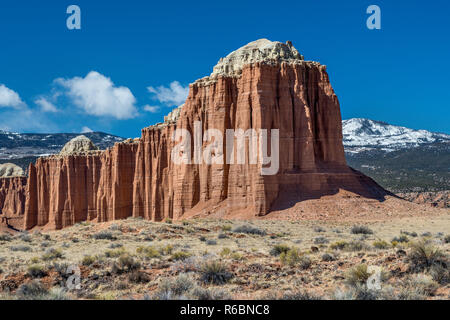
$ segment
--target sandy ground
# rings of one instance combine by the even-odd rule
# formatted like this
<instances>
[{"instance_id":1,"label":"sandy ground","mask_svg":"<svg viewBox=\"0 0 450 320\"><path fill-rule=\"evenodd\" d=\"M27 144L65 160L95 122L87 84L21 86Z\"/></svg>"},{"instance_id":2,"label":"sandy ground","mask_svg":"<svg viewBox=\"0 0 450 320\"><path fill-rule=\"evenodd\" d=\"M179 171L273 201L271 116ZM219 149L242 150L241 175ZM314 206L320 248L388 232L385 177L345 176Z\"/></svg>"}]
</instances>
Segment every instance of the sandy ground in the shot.
<instances>
[{"instance_id":1,"label":"sandy ground","mask_svg":"<svg viewBox=\"0 0 450 320\"><path fill-rule=\"evenodd\" d=\"M187 290L184 295L191 298L198 298L198 290L205 290L218 299L224 298L243 299L278 298L300 292L327 299L345 296L349 298L353 289L348 284L349 272L359 265L379 266L390 275L384 287L411 290L418 274L432 281L430 270L412 272L407 257L411 250L411 245L423 239L431 246L439 249L447 258L450 253L450 212L446 210L429 210L428 206L414 205L408 213L389 218L389 212L382 218L366 219L365 215L359 218L328 220L304 218L300 220L275 220L276 213L271 217L250 220L194 219L166 223L132 219L107 223L82 223L60 231L43 231L35 230L26 235L17 233L0 239L0 289L4 298L17 298L20 286L37 280L48 289L62 287L67 298L95 299L164 298L161 292L181 275L187 277L194 289ZM202 268L211 261L218 261L232 277L221 284L204 282ZM81 269L81 290L65 290L66 277L57 266L75 265ZM435 289L419 296L428 299L449 299L449 283L444 280L441 284L434 281ZM140 265L132 271L117 272L114 266L122 256L130 257ZM299 258L291 264L272 251L278 245L282 245L298 253ZM353 234L351 230L354 225L363 225L371 230L372 234ZM36 277L30 274L30 266L39 266L44 273ZM338 243L359 244L345 249L336 247ZM380 249L374 248L377 241L385 241L385 248ZM324 261L324 253L332 256L332 261ZM100 233L106 233L106 239L96 239ZM53 250L60 252L54 257L48 254ZM403 242L391 242L403 235ZM147 247L158 254L147 254ZM247 225L247 230L242 232L238 229ZM83 262L88 256L93 263ZM178 298L174 293L169 298Z\"/></svg>"}]
</instances>

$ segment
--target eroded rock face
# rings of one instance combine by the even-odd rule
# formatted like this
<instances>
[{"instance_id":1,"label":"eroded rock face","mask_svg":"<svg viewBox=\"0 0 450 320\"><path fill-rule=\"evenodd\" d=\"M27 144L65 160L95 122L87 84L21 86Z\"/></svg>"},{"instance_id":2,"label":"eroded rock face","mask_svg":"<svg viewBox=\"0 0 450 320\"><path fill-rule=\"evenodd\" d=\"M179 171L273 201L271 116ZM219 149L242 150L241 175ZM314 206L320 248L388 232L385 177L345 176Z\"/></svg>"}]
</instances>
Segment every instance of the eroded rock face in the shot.
<instances>
[{"instance_id":1,"label":"eroded rock face","mask_svg":"<svg viewBox=\"0 0 450 320\"><path fill-rule=\"evenodd\" d=\"M189 95L184 105L170 114L164 123L143 129L141 138L120 143L103 152L92 152L90 144L85 141L73 144L58 156L38 159L36 166L30 165L25 213L25 229L45 225L50 228L61 228L85 220L106 221L134 216L159 221L167 217L176 218L213 214L220 217L237 216L253 217L267 214L274 206L278 210L288 207L303 199L333 194L344 188L359 196L380 199L385 195L385 191L365 176L347 167L344 154L339 103L330 84L325 66L315 62L307 62L291 44L273 43L264 39L250 44L234 52L219 62L212 75L190 85ZM279 129L280 168L275 175L261 175L262 163L252 164L249 160L251 151L246 143L244 164L208 164L204 163L176 164L172 161L172 150L177 143L171 139L176 129L185 129L193 136L195 122L201 123L201 130L216 129L225 134L227 129L242 130ZM200 140L204 150L211 142Z\"/></svg>"},{"instance_id":2,"label":"eroded rock face","mask_svg":"<svg viewBox=\"0 0 450 320\"><path fill-rule=\"evenodd\" d=\"M17 177L0 178L0 224L12 226L18 229L23 229L23 215L25 208L26 189L27 179L26 177L19 176Z\"/></svg>"}]
</instances>

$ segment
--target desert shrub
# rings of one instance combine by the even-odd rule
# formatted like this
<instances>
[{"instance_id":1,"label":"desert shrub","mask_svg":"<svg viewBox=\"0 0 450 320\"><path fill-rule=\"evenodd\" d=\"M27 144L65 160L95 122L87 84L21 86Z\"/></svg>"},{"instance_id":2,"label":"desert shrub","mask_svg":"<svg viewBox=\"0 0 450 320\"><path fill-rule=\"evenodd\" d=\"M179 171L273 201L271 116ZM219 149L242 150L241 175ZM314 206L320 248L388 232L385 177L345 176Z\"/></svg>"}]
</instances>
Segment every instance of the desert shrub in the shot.
<instances>
[{"instance_id":1,"label":"desert shrub","mask_svg":"<svg viewBox=\"0 0 450 320\"><path fill-rule=\"evenodd\" d=\"M266 231L250 225L241 225L243 226L239 226L234 229L233 232L238 233L243 233L248 234L259 235L263 236L266 235Z\"/></svg>"},{"instance_id":2,"label":"desert shrub","mask_svg":"<svg viewBox=\"0 0 450 320\"><path fill-rule=\"evenodd\" d=\"M9 234L3 233L4 234L0 234L0 241L11 241L12 239L12 238Z\"/></svg>"},{"instance_id":3,"label":"desert shrub","mask_svg":"<svg viewBox=\"0 0 450 320\"><path fill-rule=\"evenodd\" d=\"M146 247L141 246L136 249L136 252L141 255L145 256L147 258L159 258L161 254L160 253L156 248L150 246Z\"/></svg>"},{"instance_id":4,"label":"desert shrub","mask_svg":"<svg viewBox=\"0 0 450 320\"><path fill-rule=\"evenodd\" d=\"M386 249L390 247L390 244L387 242L383 240L377 240L372 243L373 247L377 249Z\"/></svg>"},{"instance_id":5,"label":"desert shrub","mask_svg":"<svg viewBox=\"0 0 450 320\"><path fill-rule=\"evenodd\" d=\"M232 226L230 225L223 225L222 227L222 231L227 232L232 230Z\"/></svg>"},{"instance_id":6,"label":"desert shrub","mask_svg":"<svg viewBox=\"0 0 450 320\"><path fill-rule=\"evenodd\" d=\"M434 264L430 269L430 275L432 276L433 280L439 283L439 284L446 285L450 283L450 269L448 265L448 263L440 263L438 264Z\"/></svg>"},{"instance_id":7,"label":"desert shrub","mask_svg":"<svg viewBox=\"0 0 450 320\"><path fill-rule=\"evenodd\" d=\"M121 256L122 255L126 254L126 252L124 248L122 247L117 248L119 249L109 250L105 251L105 256L109 258L116 258Z\"/></svg>"},{"instance_id":8,"label":"desert shrub","mask_svg":"<svg viewBox=\"0 0 450 320\"><path fill-rule=\"evenodd\" d=\"M398 237L394 237L391 242L392 244L397 243L405 243L409 242L409 238L404 234L402 234Z\"/></svg>"},{"instance_id":9,"label":"desert shrub","mask_svg":"<svg viewBox=\"0 0 450 320\"><path fill-rule=\"evenodd\" d=\"M274 256L278 256L283 253L287 253L290 249L290 247L288 245L284 244L276 244L270 251L270 255Z\"/></svg>"},{"instance_id":10,"label":"desert shrub","mask_svg":"<svg viewBox=\"0 0 450 320\"><path fill-rule=\"evenodd\" d=\"M43 277L47 275L47 272L44 266L35 264L28 267L27 270L28 275L32 277L33 278L39 278Z\"/></svg>"},{"instance_id":11,"label":"desert shrub","mask_svg":"<svg viewBox=\"0 0 450 320\"><path fill-rule=\"evenodd\" d=\"M43 257L41 257L43 261L49 261L57 259L63 258L63 254L61 249L50 248L41 256Z\"/></svg>"},{"instance_id":12,"label":"desert shrub","mask_svg":"<svg viewBox=\"0 0 450 320\"><path fill-rule=\"evenodd\" d=\"M342 250L346 247L348 243L347 242L342 240L343 241L338 241L331 244L330 247L333 250Z\"/></svg>"},{"instance_id":13,"label":"desert shrub","mask_svg":"<svg viewBox=\"0 0 450 320\"><path fill-rule=\"evenodd\" d=\"M226 247L225 249L224 247L220 253L220 256L224 257L229 256L230 256L232 252L231 249Z\"/></svg>"},{"instance_id":14,"label":"desert shrub","mask_svg":"<svg viewBox=\"0 0 450 320\"><path fill-rule=\"evenodd\" d=\"M146 283L150 281L150 276L146 273L139 270L135 270L128 274L128 280L133 283Z\"/></svg>"},{"instance_id":15,"label":"desert shrub","mask_svg":"<svg viewBox=\"0 0 450 320\"><path fill-rule=\"evenodd\" d=\"M243 255L238 252L233 252L230 257L231 257L231 259L238 261L242 260L244 259Z\"/></svg>"},{"instance_id":16,"label":"desert shrub","mask_svg":"<svg viewBox=\"0 0 450 320\"><path fill-rule=\"evenodd\" d=\"M164 223L171 224L172 224L173 220L170 218L168 217L164 219Z\"/></svg>"},{"instance_id":17,"label":"desert shrub","mask_svg":"<svg viewBox=\"0 0 450 320\"><path fill-rule=\"evenodd\" d=\"M279 300L293 300L297 301L310 300L322 300L322 297L319 296L311 293L307 291L299 289L296 289L296 290L284 292L279 298Z\"/></svg>"},{"instance_id":18,"label":"desert shrub","mask_svg":"<svg viewBox=\"0 0 450 320\"><path fill-rule=\"evenodd\" d=\"M432 266L436 265L440 265L443 267L448 268L448 260L446 256L438 249L429 244L426 241L422 240L421 241L411 244L411 250L407 257L409 264L409 269L414 272L420 272L425 270L429 270Z\"/></svg>"},{"instance_id":19,"label":"desert shrub","mask_svg":"<svg viewBox=\"0 0 450 320\"><path fill-rule=\"evenodd\" d=\"M365 226L358 226L356 225L351 228L351 233L354 234L373 234L373 232L369 227Z\"/></svg>"},{"instance_id":20,"label":"desert shrub","mask_svg":"<svg viewBox=\"0 0 450 320\"><path fill-rule=\"evenodd\" d=\"M217 284L218 285L223 284L229 281L233 276L233 274L227 270L226 265L221 262L217 260L209 261L204 263L200 269L200 280L205 283Z\"/></svg>"},{"instance_id":21,"label":"desert shrub","mask_svg":"<svg viewBox=\"0 0 450 320\"><path fill-rule=\"evenodd\" d=\"M339 288L334 293L334 299L337 300L384 300L384 292L381 290L377 290L369 289L366 285L362 284L355 284L357 285L346 287L345 289Z\"/></svg>"},{"instance_id":22,"label":"desert shrub","mask_svg":"<svg viewBox=\"0 0 450 320\"><path fill-rule=\"evenodd\" d=\"M415 232L401 231L400 232L401 234L405 234L407 236L416 237L419 235Z\"/></svg>"},{"instance_id":23,"label":"desert shrub","mask_svg":"<svg viewBox=\"0 0 450 320\"><path fill-rule=\"evenodd\" d=\"M44 240L49 241L51 240L51 238L49 234L44 234L43 236Z\"/></svg>"},{"instance_id":24,"label":"desert shrub","mask_svg":"<svg viewBox=\"0 0 450 320\"><path fill-rule=\"evenodd\" d=\"M431 237L432 235L432 233L430 232L424 232L424 234L423 232L421 236L424 237Z\"/></svg>"},{"instance_id":25,"label":"desert shrub","mask_svg":"<svg viewBox=\"0 0 450 320\"><path fill-rule=\"evenodd\" d=\"M26 283L22 284L17 290L16 295L17 295L19 299L26 300L39 300L43 299L47 295L48 291L41 283L41 282L37 280L33 280L33 281Z\"/></svg>"},{"instance_id":26,"label":"desert shrub","mask_svg":"<svg viewBox=\"0 0 450 320\"><path fill-rule=\"evenodd\" d=\"M322 261L329 262L334 261L336 260L335 256L329 253L324 253L321 258L322 258Z\"/></svg>"},{"instance_id":27,"label":"desert shrub","mask_svg":"<svg viewBox=\"0 0 450 320\"><path fill-rule=\"evenodd\" d=\"M68 278L71 275L67 273L69 265L68 263L61 263L53 262L49 267L58 273L58 275L64 279Z\"/></svg>"},{"instance_id":28,"label":"desert shrub","mask_svg":"<svg viewBox=\"0 0 450 320\"><path fill-rule=\"evenodd\" d=\"M218 234L218 239L225 239L229 237L225 234L223 233L219 233L221 234Z\"/></svg>"},{"instance_id":29,"label":"desert shrub","mask_svg":"<svg viewBox=\"0 0 450 320\"><path fill-rule=\"evenodd\" d=\"M101 231L92 235L92 239L93 238L97 240L117 240L117 237L111 232L106 230L102 230L104 231Z\"/></svg>"},{"instance_id":30,"label":"desert shrub","mask_svg":"<svg viewBox=\"0 0 450 320\"><path fill-rule=\"evenodd\" d=\"M173 253L172 252L171 259L174 260L184 260L190 257L191 255L191 254L185 251L177 251Z\"/></svg>"},{"instance_id":31,"label":"desert shrub","mask_svg":"<svg viewBox=\"0 0 450 320\"><path fill-rule=\"evenodd\" d=\"M11 246L10 245L9 250L13 251L17 251L28 252L32 250L30 246L24 245L19 245L15 246Z\"/></svg>"},{"instance_id":32,"label":"desert shrub","mask_svg":"<svg viewBox=\"0 0 450 320\"><path fill-rule=\"evenodd\" d=\"M363 285L365 285L373 273L368 271L368 269L367 265L363 264L356 266L349 270L346 276L346 283L352 286Z\"/></svg>"},{"instance_id":33,"label":"desert shrub","mask_svg":"<svg viewBox=\"0 0 450 320\"><path fill-rule=\"evenodd\" d=\"M444 242L446 243L450 243L450 235L446 235L444 238Z\"/></svg>"},{"instance_id":34,"label":"desert shrub","mask_svg":"<svg viewBox=\"0 0 450 320\"><path fill-rule=\"evenodd\" d=\"M438 289L439 285L434 281L430 275L424 274L415 274L408 280L409 284L409 288L413 288L427 296L434 294L434 292Z\"/></svg>"},{"instance_id":35,"label":"desert shrub","mask_svg":"<svg viewBox=\"0 0 450 320\"><path fill-rule=\"evenodd\" d=\"M172 279L166 278L161 281L155 294L154 298L158 300L169 300L183 298L180 296L187 294L189 290L191 290L195 285L194 281L188 275L184 274L179 274L176 278Z\"/></svg>"},{"instance_id":36,"label":"desert shrub","mask_svg":"<svg viewBox=\"0 0 450 320\"><path fill-rule=\"evenodd\" d=\"M212 239L208 239L206 242L207 245L217 245L217 241Z\"/></svg>"},{"instance_id":37,"label":"desert shrub","mask_svg":"<svg viewBox=\"0 0 450 320\"><path fill-rule=\"evenodd\" d=\"M85 266L89 266L93 264L96 260L97 259L93 256L87 255L85 256L84 256L81 263Z\"/></svg>"},{"instance_id":38,"label":"desert shrub","mask_svg":"<svg viewBox=\"0 0 450 320\"><path fill-rule=\"evenodd\" d=\"M159 249L160 253L165 255L169 255L172 254L174 248L173 245L168 244L168 245L165 246Z\"/></svg>"},{"instance_id":39,"label":"desert shrub","mask_svg":"<svg viewBox=\"0 0 450 320\"><path fill-rule=\"evenodd\" d=\"M115 284L115 289L118 290L126 290L128 287L128 283L125 281L120 281Z\"/></svg>"},{"instance_id":40,"label":"desert shrub","mask_svg":"<svg viewBox=\"0 0 450 320\"><path fill-rule=\"evenodd\" d=\"M316 228L315 226L314 231L318 233L327 231L323 228L319 226L317 227Z\"/></svg>"},{"instance_id":41,"label":"desert shrub","mask_svg":"<svg viewBox=\"0 0 450 320\"><path fill-rule=\"evenodd\" d=\"M190 292L190 296L198 300L204 301L209 300L230 300L231 298L230 294L225 290L216 288L208 288L196 287Z\"/></svg>"},{"instance_id":42,"label":"desert shrub","mask_svg":"<svg viewBox=\"0 0 450 320\"><path fill-rule=\"evenodd\" d=\"M327 238L323 237L317 237L314 239L314 243L317 244L325 244L329 242L329 240Z\"/></svg>"},{"instance_id":43,"label":"desert shrub","mask_svg":"<svg viewBox=\"0 0 450 320\"><path fill-rule=\"evenodd\" d=\"M43 248L46 248L50 246L50 242L46 241L42 241L44 242L41 242L40 246Z\"/></svg>"},{"instance_id":44,"label":"desert shrub","mask_svg":"<svg viewBox=\"0 0 450 320\"><path fill-rule=\"evenodd\" d=\"M32 239L30 235L26 233L23 233L19 235L19 239L22 241L30 243L31 241L32 243Z\"/></svg>"},{"instance_id":45,"label":"desert shrub","mask_svg":"<svg viewBox=\"0 0 450 320\"><path fill-rule=\"evenodd\" d=\"M350 241L344 248L345 251L360 251L369 249L369 248L364 242L360 241Z\"/></svg>"},{"instance_id":46,"label":"desert shrub","mask_svg":"<svg viewBox=\"0 0 450 320\"><path fill-rule=\"evenodd\" d=\"M205 236L201 236L200 238L199 236L199 240L202 242L205 242L207 240Z\"/></svg>"},{"instance_id":47,"label":"desert shrub","mask_svg":"<svg viewBox=\"0 0 450 320\"><path fill-rule=\"evenodd\" d=\"M311 260L306 256L301 253L299 249L295 248L291 248L290 250L285 253L280 254L280 260L282 264L287 265L291 267L295 266L299 266L301 269L305 269L309 268L311 264Z\"/></svg>"},{"instance_id":48,"label":"desert shrub","mask_svg":"<svg viewBox=\"0 0 450 320\"><path fill-rule=\"evenodd\" d=\"M124 271L129 272L136 270L140 268L140 263L134 260L134 258L130 255L127 254L120 256L117 261L117 264L120 269L120 270Z\"/></svg>"}]
</instances>

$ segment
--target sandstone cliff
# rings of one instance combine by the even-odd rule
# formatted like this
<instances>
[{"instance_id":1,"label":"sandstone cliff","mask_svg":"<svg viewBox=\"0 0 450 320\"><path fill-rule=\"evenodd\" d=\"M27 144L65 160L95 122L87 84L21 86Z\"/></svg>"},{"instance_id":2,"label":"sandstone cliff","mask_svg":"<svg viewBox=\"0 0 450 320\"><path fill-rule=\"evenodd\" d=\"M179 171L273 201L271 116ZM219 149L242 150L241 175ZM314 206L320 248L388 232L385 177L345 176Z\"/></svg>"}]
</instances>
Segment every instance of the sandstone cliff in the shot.
<instances>
[{"instance_id":1,"label":"sandstone cliff","mask_svg":"<svg viewBox=\"0 0 450 320\"><path fill-rule=\"evenodd\" d=\"M35 166L30 165L26 196L24 227L28 229L38 226L62 228L84 220L106 221L134 216L159 221L167 217L178 218L212 214L223 217L230 216L252 217L266 215L273 208L287 208L302 200L335 194L344 189L356 195L381 200L387 193L370 179L347 167L344 154L339 102L330 84L326 68L318 63L305 61L291 43L284 44L263 39L249 44L220 60L212 74L191 84L188 97L184 105L176 109L166 118L166 122L143 129L141 138L120 143L103 152L91 151L83 154L70 152L38 160ZM279 129L280 164L276 175L262 175L263 163L251 163L250 158L255 151L245 145L245 164L218 163L212 164L199 163L173 164L172 151L178 142L171 139L176 129L184 129L192 135L198 122L203 133L212 128L224 133L228 129L241 130ZM224 142L214 152L214 156L231 157ZM201 150L209 148L212 142L200 139ZM190 160L197 155L184 149L181 153L190 155ZM227 142L236 145L234 139ZM82 146L90 146L85 140Z\"/></svg>"}]
</instances>

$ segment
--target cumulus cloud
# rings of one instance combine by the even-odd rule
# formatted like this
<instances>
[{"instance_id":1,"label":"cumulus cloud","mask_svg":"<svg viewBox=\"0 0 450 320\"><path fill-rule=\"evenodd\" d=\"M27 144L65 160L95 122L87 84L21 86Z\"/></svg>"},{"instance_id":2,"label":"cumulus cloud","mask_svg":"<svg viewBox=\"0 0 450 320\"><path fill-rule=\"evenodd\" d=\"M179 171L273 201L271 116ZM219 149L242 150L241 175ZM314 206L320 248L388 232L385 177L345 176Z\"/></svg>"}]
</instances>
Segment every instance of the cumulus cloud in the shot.
<instances>
[{"instance_id":1,"label":"cumulus cloud","mask_svg":"<svg viewBox=\"0 0 450 320\"><path fill-rule=\"evenodd\" d=\"M143 108L144 110L149 112L152 113L157 113L159 111L159 107L158 106L154 106L146 105Z\"/></svg>"},{"instance_id":2,"label":"cumulus cloud","mask_svg":"<svg viewBox=\"0 0 450 320\"><path fill-rule=\"evenodd\" d=\"M0 107L6 107L19 108L25 106L27 105L23 102L18 93L2 84L0 84Z\"/></svg>"},{"instance_id":3,"label":"cumulus cloud","mask_svg":"<svg viewBox=\"0 0 450 320\"><path fill-rule=\"evenodd\" d=\"M95 71L91 71L84 78L80 77L76 77L69 79L58 78L54 81L68 90L66 94L76 106L83 110L88 114L98 116L111 116L117 119L127 119L134 118L137 114L137 110L135 106L136 99L129 88L121 86L119 87L115 86L111 79Z\"/></svg>"},{"instance_id":4,"label":"cumulus cloud","mask_svg":"<svg viewBox=\"0 0 450 320\"><path fill-rule=\"evenodd\" d=\"M86 126L83 126L81 132L82 133L89 133L93 132L93 130Z\"/></svg>"},{"instance_id":5,"label":"cumulus cloud","mask_svg":"<svg viewBox=\"0 0 450 320\"><path fill-rule=\"evenodd\" d=\"M40 107L43 112L58 112L58 110L56 106L45 98L44 97L40 97L34 101Z\"/></svg>"},{"instance_id":6,"label":"cumulus cloud","mask_svg":"<svg viewBox=\"0 0 450 320\"><path fill-rule=\"evenodd\" d=\"M180 105L184 103L188 95L189 90L188 86L184 87L177 81L173 81L169 87L160 86L156 88L151 86L147 88L149 92L156 95L156 99L168 106Z\"/></svg>"}]
</instances>

